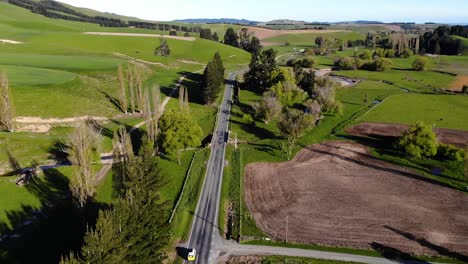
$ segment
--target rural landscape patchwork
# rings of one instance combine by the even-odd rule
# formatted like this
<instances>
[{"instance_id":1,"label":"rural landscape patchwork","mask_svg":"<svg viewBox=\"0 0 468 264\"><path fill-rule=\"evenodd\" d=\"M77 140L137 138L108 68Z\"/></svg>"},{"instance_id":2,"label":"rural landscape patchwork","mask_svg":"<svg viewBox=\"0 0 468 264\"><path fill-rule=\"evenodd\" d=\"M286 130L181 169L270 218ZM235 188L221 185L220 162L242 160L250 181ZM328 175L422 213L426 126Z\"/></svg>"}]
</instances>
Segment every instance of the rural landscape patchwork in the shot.
<instances>
[{"instance_id":1,"label":"rural landscape patchwork","mask_svg":"<svg viewBox=\"0 0 468 264\"><path fill-rule=\"evenodd\" d=\"M169 3L145 0L127 1L82 0L0 0L0 263L126 263L269 264L286 263L315 264L468 263L468 4L457 1L376 1L362 0L319 3L315 1L192 1L174 0Z\"/></svg>"}]
</instances>

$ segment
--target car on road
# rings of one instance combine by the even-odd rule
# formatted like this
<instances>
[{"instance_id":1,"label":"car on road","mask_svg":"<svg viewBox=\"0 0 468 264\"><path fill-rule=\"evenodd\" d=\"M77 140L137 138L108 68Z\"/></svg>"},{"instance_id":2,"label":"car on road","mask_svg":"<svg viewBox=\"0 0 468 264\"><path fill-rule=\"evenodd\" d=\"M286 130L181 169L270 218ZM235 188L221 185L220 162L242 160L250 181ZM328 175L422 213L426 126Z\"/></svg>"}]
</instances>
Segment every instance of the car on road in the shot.
<instances>
[{"instance_id":1,"label":"car on road","mask_svg":"<svg viewBox=\"0 0 468 264\"><path fill-rule=\"evenodd\" d=\"M188 261L195 261L196 259L196 250L194 249L189 249L189 252L187 258Z\"/></svg>"}]
</instances>

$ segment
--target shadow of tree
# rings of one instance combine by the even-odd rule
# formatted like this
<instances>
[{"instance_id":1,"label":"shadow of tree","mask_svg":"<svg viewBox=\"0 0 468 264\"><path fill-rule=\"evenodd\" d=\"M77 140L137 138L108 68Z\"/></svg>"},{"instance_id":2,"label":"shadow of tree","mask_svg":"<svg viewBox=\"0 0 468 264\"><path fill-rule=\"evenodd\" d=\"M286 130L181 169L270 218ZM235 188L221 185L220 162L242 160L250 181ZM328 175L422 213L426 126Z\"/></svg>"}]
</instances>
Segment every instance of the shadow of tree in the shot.
<instances>
[{"instance_id":1,"label":"shadow of tree","mask_svg":"<svg viewBox=\"0 0 468 264\"><path fill-rule=\"evenodd\" d=\"M44 177L34 177L30 183L21 188L25 188L40 201L40 209L24 205L19 209L6 212L9 224L0 222L0 263L58 263L62 255L67 254L71 251L77 252L81 247L87 226L94 226L99 208L106 208L104 204L93 204L84 210L77 209L72 200L68 187L69 179L56 169L50 169L44 172Z\"/></svg>"},{"instance_id":2,"label":"shadow of tree","mask_svg":"<svg viewBox=\"0 0 468 264\"><path fill-rule=\"evenodd\" d=\"M182 71L183 72L179 72L179 74L185 76L184 80L181 83L181 85L187 88L189 97L189 102L194 103L200 104L204 104L203 99L201 87L201 84L203 79L203 75L199 73L197 73Z\"/></svg>"},{"instance_id":3,"label":"shadow of tree","mask_svg":"<svg viewBox=\"0 0 468 264\"><path fill-rule=\"evenodd\" d=\"M397 263L410 264L418 264L430 263L425 261L416 258L410 254L402 251L398 249L392 247L386 246L376 242L374 242L370 243L370 245L373 249L381 253L382 256L387 259L397 261Z\"/></svg>"},{"instance_id":4,"label":"shadow of tree","mask_svg":"<svg viewBox=\"0 0 468 264\"><path fill-rule=\"evenodd\" d=\"M423 238L419 238L412 234L389 226L383 226L387 229L410 240L417 242L420 245L427 248L437 252L438 254L449 257L454 258L461 261L468 262L468 256L465 255L451 250L442 246L438 245L435 244Z\"/></svg>"}]
</instances>

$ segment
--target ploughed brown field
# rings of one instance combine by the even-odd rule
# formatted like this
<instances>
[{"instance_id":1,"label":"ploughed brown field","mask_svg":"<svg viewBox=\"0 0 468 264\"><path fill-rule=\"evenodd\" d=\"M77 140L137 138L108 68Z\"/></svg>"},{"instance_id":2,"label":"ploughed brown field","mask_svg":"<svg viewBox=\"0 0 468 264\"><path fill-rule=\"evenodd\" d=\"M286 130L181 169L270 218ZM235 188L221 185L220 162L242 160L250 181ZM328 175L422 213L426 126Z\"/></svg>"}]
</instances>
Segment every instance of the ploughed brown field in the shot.
<instances>
[{"instance_id":1,"label":"ploughed brown field","mask_svg":"<svg viewBox=\"0 0 468 264\"><path fill-rule=\"evenodd\" d=\"M289 242L306 243L370 249L395 249L407 253L435 255L451 255L464 260L468 254L468 194L440 185L401 167L378 160L370 156L368 148L357 143L341 141L334 141L311 146L301 151L292 161L281 163L257 163L246 166L245 185L246 204L260 229L272 237L283 241L287 238Z\"/></svg>"},{"instance_id":2,"label":"ploughed brown field","mask_svg":"<svg viewBox=\"0 0 468 264\"><path fill-rule=\"evenodd\" d=\"M392 137L397 137L402 135L409 127L408 125L400 124L376 123L369 122L365 122L348 128L345 130L350 134L355 136L366 137L381 136ZM468 142L468 131L448 129L438 128L436 131L437 137L440 142L447 144L451 144L461 148L465 147Z\"/></svg>"}]
</instances>

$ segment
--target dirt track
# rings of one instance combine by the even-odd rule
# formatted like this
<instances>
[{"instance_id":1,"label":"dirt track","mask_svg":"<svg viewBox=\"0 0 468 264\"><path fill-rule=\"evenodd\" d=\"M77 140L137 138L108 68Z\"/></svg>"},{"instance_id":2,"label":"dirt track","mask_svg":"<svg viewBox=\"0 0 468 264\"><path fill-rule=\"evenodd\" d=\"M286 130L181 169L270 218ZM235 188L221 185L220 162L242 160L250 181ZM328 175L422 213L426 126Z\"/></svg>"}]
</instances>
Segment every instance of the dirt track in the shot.
<instances>
[{"instance_id":1,"label":"dirt track","mask_svg":"<svg viewBox=\"0 0 468 264\"><path fill-rule=\"evenodd\" d=\"M368 155L368 149L360 144L348 142L329 142L312 146L300 152L292 161L284 163L263 163L251 164L246 167L245 184L246 203L259 227L273 238L284 240L286 236L286 225L288 221L288 238L290 242L308 243L361 248L389 247L418 254L444 255L447 250L468 256L468 195L427 181L403 168L377 160Z\"/></svg>"},{"instance_id":2,"label":"dirt track","mask_svg":"<svg viewBox=\"0 0 468 264\"><path fill-rule=\"evenodd\" d=\"M377 136L396 137L400 136L408 129L409 125L398 124L376 123L366 122L351 127L345 130L350 134L356 136L364 136L368 137ZM450 144L460 147L465 147L468 143L468 131L438 128L436 131L438 140L443 143Z\"/></svg>"}]
</instances>

